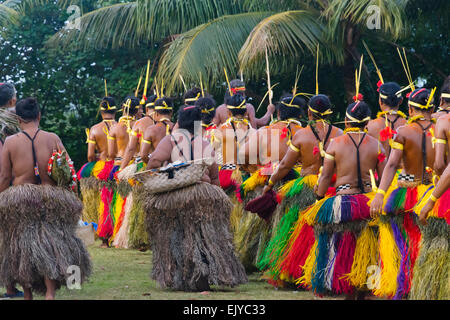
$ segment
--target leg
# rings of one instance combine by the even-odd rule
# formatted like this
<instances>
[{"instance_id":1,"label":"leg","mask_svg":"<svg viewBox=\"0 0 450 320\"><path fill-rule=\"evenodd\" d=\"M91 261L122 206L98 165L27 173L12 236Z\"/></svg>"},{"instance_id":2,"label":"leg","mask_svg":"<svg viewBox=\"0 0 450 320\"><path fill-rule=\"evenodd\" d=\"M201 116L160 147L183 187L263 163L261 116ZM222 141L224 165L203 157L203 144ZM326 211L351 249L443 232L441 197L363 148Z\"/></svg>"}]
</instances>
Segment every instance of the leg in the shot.
<instances>
[{"instance_id":1,"label":"leg","mask_svg":"<svg viewBox=\"0 0 450 320\"><path fill-rule=\"evenodd\" d=\"M109 248L109 246L108 239L104 238L102 238L102 243L100 247L103 248Z\"/></svg>"},{"instance_id":2,"label":"leg","mask_svg":"<svg viewBox=\"0 0 450 320\"><path fill-rule=\"evenodd\" d=\"M24 300L31 300L33 299L32 292L31 288L29 288L23 287L24 293Z\"/></svg>"},{"instance_id":3,"label":"leg","mask_svg":"<svg viewBox=\"0 0 450 320\"><path fill-rule=\"evenodd\" d=\"M47 278L45 278L45 284L47 289L45 299L48 300L54 300L55 298L56 285L56 281L55 280L51 280Z\"/></svg>"}]
</instances>

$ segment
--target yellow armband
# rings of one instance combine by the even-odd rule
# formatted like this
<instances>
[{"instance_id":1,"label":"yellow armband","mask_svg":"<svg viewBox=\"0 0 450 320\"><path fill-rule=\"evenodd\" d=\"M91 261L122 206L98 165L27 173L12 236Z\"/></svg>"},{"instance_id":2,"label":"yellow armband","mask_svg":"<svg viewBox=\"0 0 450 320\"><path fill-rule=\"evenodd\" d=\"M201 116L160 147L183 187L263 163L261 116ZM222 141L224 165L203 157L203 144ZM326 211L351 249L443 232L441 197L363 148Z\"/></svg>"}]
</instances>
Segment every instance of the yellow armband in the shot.
<instances>
[{"instance_id":1,"label":"yellow armband","mask_svg":"<svg viewBox=\"0 0 450 320\"><path fill-rule=\"evenodd\" d=\"M335 158L334 156L329 154L325 152L324 153L324 158L331 160L333 160L334 162Z\"/></svg>"},{"instance_id":2,"label":"yellow armband","mask_svg":"<svg viewBox=\"0 0 450 320\"><path fill-rule=\"evenodd\" d=\"M116 140L116 138L108 135L107 138L109 140Z\"/></svg>"},{"instance_id":3,"label":"yellow armband","mask_svg":"<svg viewBox=\"0 0 450 320\"><path fill-rule=\"evenodd\" d=\"M433 143L443 144L447 144L447 141L443 139L432 138Z\"/></svg>"},{"instance_id":4,"label":"yellow armband","mask_svg":"<svg viewBox=\"0 0 450 320\"><path fill-rule=\"evenodd\" d=\"M435 202L439 199L437 198L432 194L431 194L429 199L434 202Z\"/></svg>"},{"instance_id":5,"label":"yellow armband","mask_svg":"<svg viewBox=\"0 0 450 320\"><path fill-rule=\"evenodd\" d=\"M137 132L133 130L131 130L130 134L133 136L137 137L138 136L138 132Z\"/></svg>"},{"instance_id":6,"label":"yellow armband","mask_svg":"<svg viewBox=\"0 0 450 320\"><path fill-rule=\"evenodd\" d=\"M142 142L150 145L152 144L152 142L144 139L142 139Z\"/></svg>"},{"instance_id":7,"label":"yellow armband","mask_svg":"<svg viewBox=\"0 0 450 320\"><path fill-rule=\"evenodd\" d=\"M299 151L300 153L300 149L293 145L292 142L289 142L289 147L294 151L298 153Z\"/></svg>"},{"instance_id":8,"label":"yellow armband","mask_svg":"<svg viewBox=\"0 0 450 320\"><path fill-rule=\"evenodd\" d=\"M394 149L403 150L404 148L403 144L393 141L391 141L390 144L391 148Z\"/></svg>"},{"instance_id":9,"label":"yellow armband","mask_svg":"<svg viewBox=\"0 0 450 320\"><path fill-rule=\"evenodd\" d=\"M88 139L86 142L86 143L91 144L96 144L96 141Z\"/></svg>"}]
</instances>

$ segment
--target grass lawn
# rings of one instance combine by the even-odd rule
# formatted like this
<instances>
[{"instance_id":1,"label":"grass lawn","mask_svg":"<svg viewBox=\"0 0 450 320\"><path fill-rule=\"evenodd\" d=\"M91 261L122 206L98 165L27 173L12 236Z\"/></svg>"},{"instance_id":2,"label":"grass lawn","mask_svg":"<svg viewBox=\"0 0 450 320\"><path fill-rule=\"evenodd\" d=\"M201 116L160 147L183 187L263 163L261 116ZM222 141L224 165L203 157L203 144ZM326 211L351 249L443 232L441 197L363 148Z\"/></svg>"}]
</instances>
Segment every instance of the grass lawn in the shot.
<instances>
[{"instance_id":1,"label":"grass lawn","mask_svg":"<svg viewBox=\"0 0 450 320\"><path fill-rule=\"evenodd\" d=\"M99 247L100 242L88 248L93 262L93 273L88 282L84 283L80 290L68 290L65 286L57 292L56 299L73 300L151 300L239 300L243 299L254 300L289 300L298 299L302 300L319 299L309 292L305 291L295 291L291 289L275 289L265 281L260 279L261 273L250 274L248 283L234 288L215 288L207 293L181 292L161 289L157 283L150 278L151 266L151 251L141 252L134 250L117 249L113 248L105 249ZM36 300L44 297L35 296Z\"/></svg>"}]
</instances>

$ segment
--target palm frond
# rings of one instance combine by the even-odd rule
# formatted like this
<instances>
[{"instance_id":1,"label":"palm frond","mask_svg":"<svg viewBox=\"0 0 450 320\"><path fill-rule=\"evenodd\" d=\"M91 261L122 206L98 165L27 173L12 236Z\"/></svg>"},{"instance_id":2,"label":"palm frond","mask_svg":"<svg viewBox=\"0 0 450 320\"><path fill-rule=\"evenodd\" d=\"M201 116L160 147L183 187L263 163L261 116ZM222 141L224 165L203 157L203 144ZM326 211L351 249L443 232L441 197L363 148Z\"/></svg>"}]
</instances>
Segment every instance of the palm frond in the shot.
<instances>
[{"instance_id":1,"label":"palm frond","mask_svg":"<svg viewBox=\"0 0 450 320\"><path fill-rule=\"evenodd\" d=\"M158 70L157 79L163 79L169 93L176 89L182 89L180 81L178 81L180 75L182 75L186 83L198 83L200 73L204 79L208 79L208 86L210 87L219 81L224 79L223 68L225 67L229 72L229 74L235 74L239 71L238 60L238 53L250 33L259 22L273 13L268 12L251 12L224 16L199 26L181 35L174 41L170 45L163 55Z\"/></svg>"},{"instance_id":2,"label":"palm frond","mask_svg":"<svg viewBox=\"0 0 450 320\"><path fill-rule=\"evenodd\" d=\"M13 9L5 3L0 3L0 27L7 26L5 25L13 23L17 22L18 13Z\"/></svg>"},{"instance_id":3,"label":"palm frond","mask_svg":"<svg viewBox=\"0 0 450 320\"><path fill-rule=\"evenodd\" d=\"M83 48L102 48L110 46L115 46L119 47L131 43L139 43L142 32L138 25L136 12L138 7L137 2L131 2L127 3L121 3L108 6L95 10L83 15L80 19L79 24L80 30L64 28L48 40L47 45L61 46L66 47L74 45Z\"/></svg>"},{"instance_id":4,"label":"palm frond","mask_svg":"<svg viewBox=\"0 0 450 320\"><path fill-rule=\"evenodd\" d=\"M343 41L343 31L346 23L356 27L362 31L370 29L368 22L372 19L379 18L380 24L380 29L374 31L380 31L394 39L397 39L405 35L407 30L406 25L405 8L409 0L331 0L327 9L322 13L328 22L328 26L327 31L329 40L335 39L339 35Z\"/></svg>"},{"instance_id":5,"label":"palm frond","mask_svg":"<svg viewBox=\"0 0 450 320\"><path fill-rule=\"evenodd\" d=\"M94 47L110 47L117 48L126 46L134 47L146 42L158 42L172 35L183 33L199 25L224 15L229 15L243 12L244 8L241 1L230 0L138 0L133 2L115 4L95 10L84 15L80 19L80 30L62 30L52 38L49 44L67 46L77 42L79 47L87 48Z\"/></svg>"},{"instance_id":6,"label":"palm frond","mask_svg":"<svg viewBox=\"0 0 450 320\"><path fill-rule=\"evenodd\" d=\"M266 48L271 56L297 58L303 54L307 50L314 55L317 44L321 42L324 27L318 20L318 16L308 11L300 10L296 11L286 11L268 17L259 23L253 30L239 53L239 61L243 69L253 69L260 62L265 52Z\"/></svg>"}]
</instances>

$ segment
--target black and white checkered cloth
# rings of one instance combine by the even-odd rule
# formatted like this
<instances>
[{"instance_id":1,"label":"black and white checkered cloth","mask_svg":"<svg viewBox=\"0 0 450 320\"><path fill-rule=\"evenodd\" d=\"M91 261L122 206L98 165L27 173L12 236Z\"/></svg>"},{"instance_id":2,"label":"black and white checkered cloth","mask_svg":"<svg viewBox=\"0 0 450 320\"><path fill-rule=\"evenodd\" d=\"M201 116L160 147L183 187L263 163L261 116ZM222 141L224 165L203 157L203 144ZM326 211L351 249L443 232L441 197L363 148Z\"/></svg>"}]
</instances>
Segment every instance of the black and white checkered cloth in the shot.
<instances>
[{"instance_id":1,"label":"black and white checkered cloth","mask_svg":"<svg viewBox=\"0 0 450 320\"><path fill-rule=\"evenodd\" d=\"M340 191L345 190L351 189L351 185L349 184L343 184L345 185L341 185L336 188L336 193Z\"/></svg>"},{"instance_id":2,"label":"black and white checkered cloth","mask_svg":"<svg viewBox=\"0 0 450 320\"><path fill-rule=\"evenodd\" d=\"M415 176L411 174L405 174L401 173L400 175L399 173L398 179L399 181L403 181L414 182L415 180Z\"/></svg>"},{"instance_id":3,"label":"black and white checkered cloth","mask_svg":"<svg viewBox=\"0 0 450 320\"><path fill-rule=\"evenodd\" d=\"M234 170L238 167L234 164L226 164L222 166L221 169L222 170Z\"/></svg>"}]
</instances>

